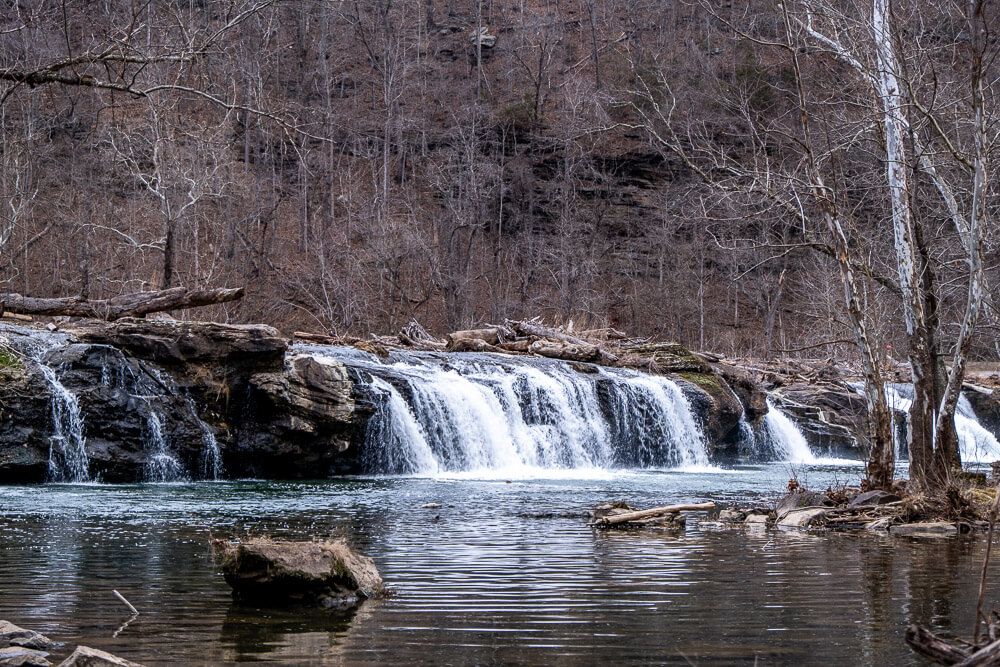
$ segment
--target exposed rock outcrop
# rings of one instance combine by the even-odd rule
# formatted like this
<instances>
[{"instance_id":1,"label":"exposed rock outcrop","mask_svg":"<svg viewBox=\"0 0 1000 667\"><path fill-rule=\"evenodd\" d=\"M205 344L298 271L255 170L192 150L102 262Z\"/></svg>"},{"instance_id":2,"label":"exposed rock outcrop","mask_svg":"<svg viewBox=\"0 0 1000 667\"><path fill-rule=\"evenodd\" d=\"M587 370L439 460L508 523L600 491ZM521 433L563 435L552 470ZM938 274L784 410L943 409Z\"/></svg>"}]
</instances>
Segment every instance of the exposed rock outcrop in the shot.
<instances>
[{"instance_id":1,"label":"exposed rock outcrop","mask_svg":"<svg viewBox=\"0 0 1000 667\"><path fill-rule=\"evenodd\" d=\"M233 451L236 455L231 470L257 476L300 477L321 477L352 470L355 464L356 451L348 451L363 426L366 415L357 410L353 392L353 383L345 366L330 359L298 354L290 356L279 370L251 375L248 387L247 418L234 442Z\"/></svg>"},{"instance_id":2,"label":"exposed rock outcrop","mask_svg":"<svg viewBox=\"0 0 1000 667\"><path fill-rule=\"evenodd\" d=\"M236 599L274 605L303 604L316 604L329 608L345 608L354 606L365 599L384 595L383 582L373 561L354 551L342 541L308 542L276 541L266 538L253 538L241 542L233 543L218 539L213 544L216 559Z\"/></svg>"}]
</instances>

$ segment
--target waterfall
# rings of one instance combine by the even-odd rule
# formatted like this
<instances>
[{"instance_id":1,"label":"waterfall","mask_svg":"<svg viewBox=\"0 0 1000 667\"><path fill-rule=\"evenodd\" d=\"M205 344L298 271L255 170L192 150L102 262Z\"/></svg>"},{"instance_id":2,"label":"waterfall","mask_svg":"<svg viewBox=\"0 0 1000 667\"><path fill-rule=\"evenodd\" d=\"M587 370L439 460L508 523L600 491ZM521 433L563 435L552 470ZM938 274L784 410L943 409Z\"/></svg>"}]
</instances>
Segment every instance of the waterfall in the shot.
<instances>
[{"instance_id":1,"label":"waterfall","mask_svg":"<svg viewBox=\"0 0 1000 667\"><path fill-rule=\"evenodd\" d=\"M955 415L955 423L959 441L960 454L963 463L984 463L1000 460L1000 444L995 435L981 425L969 401L963 392L959 399ZM897 383L887 383L885 387L887 404L892 412L895 447L897 458L903 458L908 455L907 438L907 429L910 417L909 413L913 398L913 388L911 384ZM854 389L863 393L863 385L854 384ZM899 414L903 419L897 422Z\"/></svg>"},{"instance_id":2,"label":"waterfall","mask_svg":"<svg viewBox=\"0 0 1000 667\"><path fill-rule=\"evenodd\" d=\"M221 479L224 473L221 451L216 438L212 430L204 422L200 422L203 436L202 475L203 479L217 480Z\"/></svg>"},{"instance_id":3,"label":"waterfall","mask_svg":"<svg viewBox=\"0 0 1000 667\"><path fill-rule=\"evenodd\" d=\"M82 482L89 481L89 462L87 454L83 419L77 397L62 384L54 370L38 360L38 366L51 392L51 411L53 430L50 437L49 466L48 474L50 481L65 482Z\"/></svg>"},{"instance_id":4,"label":"waterfall","mask_svg":"<svg viewBox=\"0 0 1000 667\"><path fill-rule=\"evenodd\" d=\"M561 361L531 357L516 358L481 353L451 354L393 352L388 362L352 349L320 346L298 346L302 353L334 359L370 376L365 382L374 411L367 425L361 460L367 472L399 474L477 471L576 470L621 467L666 468L705 466L709 463L704 437L690 404L680 387L669 379L621 369L574 366Z\"/></svg>"},{"instance_id":5,"label":"waterfall","mask_svg":"<svg viewBox=\"0 0 1000 667\"><path fill-rule=\"evenodd\" d=\"M635 458L628 463L637 467L654 467L659 466L680 467L707 466L709 462L703 433L697 424L690 404L677 384L663 377L636 374L612 385L614 422L619 430L618 442L622 450L628 449Z\"/></svg>"},{"instance_id":6,"label":"waterfall","mask_svg":"<svg viewBox=\"0 0 1000 667\"><path fill-rule=\"evenodd\" d=\"M987 463L1000 460L1000 443L994 434L981 425L971 404L963 393L960 397L957 406L955 417L956 428L959 439L962 462Z\"/></svg>"},{"instance_id":7,"label":"waterfall","mask_svg":"<svg viewBox=\"0 0 1000 667\"><path fill-rule=\"evenodd\" d=\"M185 472L183 467L170 453L166 438L164 434L162 421L153 406L149 404L149 413L147 417L147 447L149 452L145 467L146 480L152 482L168 482L177 481L184 478Z\"/></svg>"},{"instance_id":8,"label":"waterfall","mask_svg":"<svg viewBox=\"0 0 1000 667\"><path fill-rule=\"evenodd\" d=\"M809 447L808 443L802 432L787 414L776 406L768 398L767 402L768 410L764 418L764 425L767 439L775 455L778 460L796 463L815 463L816 459Z\"/></svg>"}]
</instances>

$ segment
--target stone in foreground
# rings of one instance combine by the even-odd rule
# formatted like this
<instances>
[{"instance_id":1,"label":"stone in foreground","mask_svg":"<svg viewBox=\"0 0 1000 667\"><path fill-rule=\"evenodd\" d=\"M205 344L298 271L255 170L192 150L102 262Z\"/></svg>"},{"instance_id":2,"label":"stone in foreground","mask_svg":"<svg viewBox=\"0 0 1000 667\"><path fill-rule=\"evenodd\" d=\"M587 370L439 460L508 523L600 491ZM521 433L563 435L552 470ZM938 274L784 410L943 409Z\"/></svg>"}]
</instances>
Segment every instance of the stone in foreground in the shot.
<instances>
[{"instance_id":1,"label":"stone in foreground","mask_svg":"<svg viewBox=\"0 0 1000 667\"><path fill-rule=\"evenodd\" d=\"M266 538L253 538L245 541L234 543L218 540L213 543L216 559L236 599L270 604L314 604L329 608L349 608L366 599L384 594L383 582L373 561L349 548L344 541L305 542L277 541Z\"/></svg>"},{"instance_id":2,"label":"stone in foreground","mask_svg":"<svg viewBox=\"0 0 1000 667\"><path fill-rule=\"evenodd\" d=\"M21 647L13 646L11 647L0 648L0 667L48 667L52 664L47 660L48 653L32 649Z\"/></svg>"},{"instance_id":3,"label":"stone in foreground","mask_svg":"<svg viewBox=\"0 0 1000 667\"><path fill-rule=\"evenodd\" d=\"M78 646L74 652L65 660L58 665L58 667L143 667L138 663L132 662L103 651L85 646Z\"/></svg>"},{"instance_id":4,"label":"stone in foreground","mask_svg":"<svg viewBox=\"0 0 1000 667\"><path fill-rule=\"evenodd\" d=\"M4 620L0 620L0 646L7 645L39 650L48 650L53 648L58 644L47 637L35 631L22 628Z\"/></svg>"}]
</instances>

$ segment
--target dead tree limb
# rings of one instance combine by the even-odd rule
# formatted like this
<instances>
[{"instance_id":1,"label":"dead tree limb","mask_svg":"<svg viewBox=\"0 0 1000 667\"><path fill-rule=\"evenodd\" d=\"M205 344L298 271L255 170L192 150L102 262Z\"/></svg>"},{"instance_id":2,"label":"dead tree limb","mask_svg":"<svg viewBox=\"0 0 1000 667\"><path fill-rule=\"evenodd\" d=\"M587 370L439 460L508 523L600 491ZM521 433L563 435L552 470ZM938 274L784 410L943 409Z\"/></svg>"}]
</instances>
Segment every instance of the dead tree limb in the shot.
<instances>
[{"instance_id":1,"label":"dead tree limb","mask_svg":"<svg viewBox=\"0 0 1000 667\"><path fill-rule=\"evenodd\" d=\"M964 662L969 656L967 652L940 638L926 628L912 623L907 628L905 635L905 641L916 652L939 664L946 665L954 665Z\"/></svg>"},{"instance_id":2,"label":"dead tree limb","mask_svg":"<svg viewBox=\"0 0 1000 667\"><path fill-rule=\"evenodd\" d=\"M243 288L192 289L181 287L176 287L165 290L133 293L100 300L87 300L79 297L49 298L26 297L15 293L0 294L3 312L30 315L82 317L111 321L126 317L140 317L152 313L213 305L240 299L244 293Z\"/></svg>"},{"instance_id":3,"label":"dead tree limb","mask_svg":"<svg viewBox=\"0 0 1000 667\"><path fill-rule=\"evenodd\" d=\"M625 513L605 516L595 519L594 523L598 525L612 525L629 522L676 513L682 511L691 511L710 510L715 508L715 503L710 501L704 503L672 505Z\"/></svg>"}]
</instances>

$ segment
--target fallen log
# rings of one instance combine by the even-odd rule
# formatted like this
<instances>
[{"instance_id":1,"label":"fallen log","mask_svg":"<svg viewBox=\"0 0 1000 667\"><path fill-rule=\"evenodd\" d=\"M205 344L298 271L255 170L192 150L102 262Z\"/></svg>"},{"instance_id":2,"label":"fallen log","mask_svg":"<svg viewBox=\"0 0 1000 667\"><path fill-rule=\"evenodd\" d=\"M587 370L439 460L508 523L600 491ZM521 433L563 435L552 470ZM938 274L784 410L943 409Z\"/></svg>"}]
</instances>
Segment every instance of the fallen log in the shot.
<instances>
[{"instance_id":1,"label":"fallen log","mask_svg":"<svg viewBox=\"0 0 1000 667\"><path fill-rule=\"evenodd\" d=\"M332 336L307 332L295 331L292 335L294 339L316 344L327 345L336 345L342 343L342 340Z\"/></svg>"},{"instance_id":2,"label":"fallen log","mask_svg":"<svg viewBox=\"0 0 1000 667\"><path fill-rule=\"evenodd\" d=\"M467 350L475 346L479 343L484 343L491 346L496 346L500 341L500 333L498 329L494 328L488 328L484 329L458 331L447 334L446 338L448 351L454 351Z\"/></svg>"},{"instance_id":3,"label":"fallen log","mask_svg":"<svg viewBox=\"0 0 1000 667\"><path fill-rule=\"evenodd\" d=\"M399 333L399 337L402 343L408 346L423 350L439 351L446 349L446 343L438 339L432 335L415 319L411 319L408 324L403 327Z\"/></svg>"},{"instance_id":4,"label":"fallen log","mask_svg":"<svg viewBox=\"0 0 1000 667\"><path fill-rule=\"evenodd\" d=\"M511 327L514 331L521 335L530 337L545 338L575 345L591 345L588 341L536 323L521 321L508 321L507 325Z\"/></svg>"},{"instance_id":5,"label":"fallen log","mask_svg":"<svg viewBox=\"0 0 1000 667\"><path fill-rule=\"evenodd\" d=\"M1000 641L995 641L977 650L962 661L956 664L956 667L994 667L1000 664Z\"/></svg>"},{"instance_id":6,"label":"fallen log","mask_svg":"<svg viewBox=\"0 0 1000 667\"><path fill-rule=\"evenodd\" d=\"M946 665L955 665L961 663L970 657L967 652L938 637L928 629L916 624L911 624L906 628L905 639L906 643L916 652L939 664Z\"/></svg>"},{"instance_id":7,"label":"fallen log","mask_svg":"<svg viewBox=\"0 0 1000 667\"><path fill-rule=\"evenodd\" d=\"M632 512L610 515L596 518L593 523L597 525L613 525L666 515L683 511L701 511L714 509L716 505L712 500L704 503L684 504L665 506Z\"/></svg>"},{"instance_id":8,"label":"fallen log","mask_svg":"<svg viewBox=\"0 0 1000 667\"><path fill-rule=\"evenodd\" d=\"M511 352L524 353L528 352L532 341L526 339L519 340L501 343L498 347L504 351Z\"/></svg>"},{"instance_id":9,"label":"fallen log","mask_svg":"<svg viewBox=\"0 0 1000 667\"><path fill-rule=\"evenodd\" d=\"M528 348L528 352L542 356L569 361L588 362L595 362L607 365L613 365L619 360L616 356L594 345L585 342L580 344L560 343L547 340L535 340Z\"/></svg>"},{"instance_id":10,"label":"fallen log","mask_svg":"<svg viewBox=\"0 0 1000 667\"><path fill-rule=\"evenodd\" d=\"M0 294L0 311L26 315L66 316L99 319L111 321L127 317L140 317L152 313L213 305L240 299L244 293L243 288L225 288L191 289L183 287L176 287L163 290L131 293L105 299L89 300L78 297L52 298L27 297L14 293Z\"/></svg>"}]
</instances>

